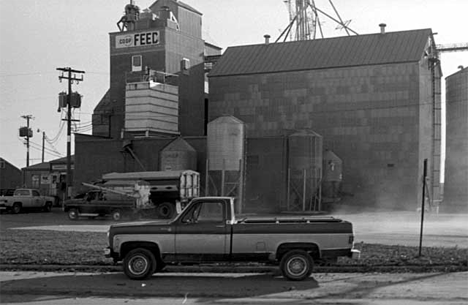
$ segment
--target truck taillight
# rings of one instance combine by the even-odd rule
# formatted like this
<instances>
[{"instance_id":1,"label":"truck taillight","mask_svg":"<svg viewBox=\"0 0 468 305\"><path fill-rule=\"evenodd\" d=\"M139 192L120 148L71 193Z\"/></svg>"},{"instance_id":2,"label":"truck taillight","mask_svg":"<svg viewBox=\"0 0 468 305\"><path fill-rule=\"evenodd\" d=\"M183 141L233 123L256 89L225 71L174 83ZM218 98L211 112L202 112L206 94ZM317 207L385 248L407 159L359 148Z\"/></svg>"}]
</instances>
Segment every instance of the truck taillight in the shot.
<instances>
[{"instance_id":1,"label":"truck taillight","mask_svg":"<svg viewBox=\"0 0 468 305\"><path fill-rule=\"evenodd\" d=\"M350 235L349 238L349 244L353 244L354 240L354 235Z\"/></svg>"}]
</instances>

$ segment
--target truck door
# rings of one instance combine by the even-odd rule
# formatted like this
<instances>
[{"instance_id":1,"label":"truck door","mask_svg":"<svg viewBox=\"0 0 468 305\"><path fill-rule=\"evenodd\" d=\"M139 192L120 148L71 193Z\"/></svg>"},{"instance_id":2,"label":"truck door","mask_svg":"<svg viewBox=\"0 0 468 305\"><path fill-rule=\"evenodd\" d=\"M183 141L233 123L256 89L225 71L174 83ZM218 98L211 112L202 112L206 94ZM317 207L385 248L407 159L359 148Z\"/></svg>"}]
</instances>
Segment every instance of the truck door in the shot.
<instances>
[{"instance_id":1,"label":"truck door","mask_svg":"<svg viewBox=\"0 0 468 305\"><path fill-rule=\"evenodd\" d=\"M184 214L176 228L175 244L176 248L176 256L178 261L218 261L227 259L230 234L229 233L229 227L226 223L226 203L220 200L208 200L198 202L191 206L188 211Z\"/></svg>"},{"instance_id":2,"label":"truck door","mask_svg":"<svg viewBox=\"0 0 468 305\"><path fill-rule=\"evenodd\" d=\"M37 190L32 190L31 206L34 207L41 207L43 205L42 202L43 201L40 194Z\"/></svg>"}]
</instances>

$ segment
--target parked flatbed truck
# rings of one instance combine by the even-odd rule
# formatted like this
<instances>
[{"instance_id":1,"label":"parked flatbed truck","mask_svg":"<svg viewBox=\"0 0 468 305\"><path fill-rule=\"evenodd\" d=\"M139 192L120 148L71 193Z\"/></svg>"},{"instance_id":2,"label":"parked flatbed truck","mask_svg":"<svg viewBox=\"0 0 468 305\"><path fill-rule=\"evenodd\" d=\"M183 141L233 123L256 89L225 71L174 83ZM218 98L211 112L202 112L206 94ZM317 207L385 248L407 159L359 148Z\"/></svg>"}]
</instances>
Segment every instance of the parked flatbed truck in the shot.
<instances>
[{"instance_id":1,"label":"parked flatbed truck","mask_svg":"<svg viewBox=\"0 0 468 305\"><path fill-rule=\"evenodd\" d=\"M303 280L311 275L314 261L329 259L333 260L341 256L356 258L360 255L353 247L354 237L352 223L331 217L287 217L237 218L234 212L234 197L200 197L192 200L188 206L172 221L152 221L116 224L111 226L108 232L108 246L106 256L113 259L115 264L122 261L124 273L131 279L140 280L149 278L154 273L163 269L166 265L244 262L251 262L278 265L284 277L290 280Z\"/></svg>"},{"instance_id":2,"label":"parked flatbed truck","mask_svg":"<svg viewBox=\"0 0 468 305\"><path fill-rule=\"evenodd\" d=\"M183 207L193 198L199 196L199 173L191 170L182 171L161 171L114 173L104 174L99 184L82 183L91 190L79 198L72 199L65 202L64 209L72 221L82 217L111 216L113 220L119 220L124 216L129 216L133 218L151 218L170 219L182 211Z\"/></svg>"}]
</instances>

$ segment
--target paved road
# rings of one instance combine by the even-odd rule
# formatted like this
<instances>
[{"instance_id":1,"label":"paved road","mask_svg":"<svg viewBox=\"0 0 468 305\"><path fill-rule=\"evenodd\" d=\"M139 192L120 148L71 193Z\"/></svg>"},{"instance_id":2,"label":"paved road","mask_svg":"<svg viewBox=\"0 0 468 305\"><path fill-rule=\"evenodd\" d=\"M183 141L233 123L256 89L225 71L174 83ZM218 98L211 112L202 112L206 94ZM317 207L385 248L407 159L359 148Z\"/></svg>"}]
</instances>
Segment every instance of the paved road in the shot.
<instances>
[{"instance_id":1,"label":"paved road","mask_svg":"<svg viewBox=\"0 0 468 305\"><path fill-rule=\"evenodd\" d=\"M209 273L197 274L172 273L158 274L146 281L132 281L119 273L103 273L99 274L83 273L0 272L1 296L1 303L8 304L312 304L468 304L468 272L452 273L400 274L363 274L359 273L335 274L315 274L308 280L300 282L291 282L270 274L213 274Z\"/></svg>"}]
</instances>

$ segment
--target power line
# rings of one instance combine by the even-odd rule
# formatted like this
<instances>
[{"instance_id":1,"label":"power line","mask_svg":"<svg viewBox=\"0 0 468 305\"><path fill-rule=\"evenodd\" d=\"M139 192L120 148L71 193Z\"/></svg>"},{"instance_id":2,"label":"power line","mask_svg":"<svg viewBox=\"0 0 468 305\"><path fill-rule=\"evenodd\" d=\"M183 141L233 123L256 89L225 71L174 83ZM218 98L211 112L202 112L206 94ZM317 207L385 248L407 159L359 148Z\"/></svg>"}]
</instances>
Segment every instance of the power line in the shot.
<instances>
[{"instance_id":1,"label":"power line","mask_svg":"<svg viewBox=\"0 0 468 305\"><path fill-rule=\"evenodd\" d=\"M0 77L9 77L26 76L32 76L37 75L42 76L40 75L51 74L55 72L38 72L26 73L26 72L24 73L6 74L0 74Z\"/></svg>"}]
</instances>

